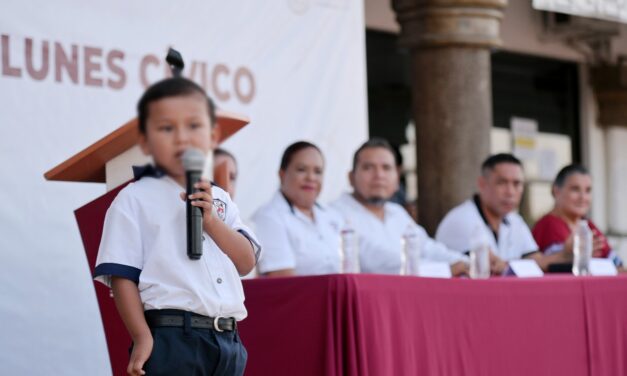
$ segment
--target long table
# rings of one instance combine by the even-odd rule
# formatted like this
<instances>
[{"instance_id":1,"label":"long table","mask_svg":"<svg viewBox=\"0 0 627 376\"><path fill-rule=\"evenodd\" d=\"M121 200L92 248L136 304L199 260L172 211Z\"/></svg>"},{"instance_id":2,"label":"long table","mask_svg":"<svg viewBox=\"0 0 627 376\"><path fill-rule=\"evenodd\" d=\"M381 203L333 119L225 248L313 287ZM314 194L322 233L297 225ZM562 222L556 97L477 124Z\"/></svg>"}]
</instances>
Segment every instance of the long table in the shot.
<instances>
[{"instance_id":1,"label":"long table","mask_svg":"<svg viewBox=\"0 0 627 376\"><path fill-rule=\"evenodd\" d=\"M587 277L553 276L535 279L493 278L487 280L439 279L359 274L246 280L244 286L249 317L240 323L240 333L249 353L246 375L541 375L627 375L627 277Z\"/></svg>"}]
</instances>

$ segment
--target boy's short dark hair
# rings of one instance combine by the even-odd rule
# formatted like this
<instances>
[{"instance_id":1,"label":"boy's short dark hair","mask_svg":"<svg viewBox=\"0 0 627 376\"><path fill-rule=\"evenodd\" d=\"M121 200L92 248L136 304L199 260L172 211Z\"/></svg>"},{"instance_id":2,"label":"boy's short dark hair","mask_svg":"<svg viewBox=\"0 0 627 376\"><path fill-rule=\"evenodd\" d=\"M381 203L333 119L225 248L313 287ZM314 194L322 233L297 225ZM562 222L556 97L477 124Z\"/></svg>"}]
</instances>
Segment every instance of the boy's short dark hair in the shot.
<instances>
[{"instance_id":1,"label":"boy's short dark hair","mask_svg":"<svg viewBox=\"0 0 627 376\"><path fill-rule=\"evenodd\" d=\"M588 170L583 166L579 164L571 164L562 168L558 173L552 185L561 188L569 176L576 174L590 175Z\"/></svg>"},{"instance_id":2,"label":"boy's short dark hair","mask_svg":"<svg viewBox=\"0 0 627 376\"><path fill-rule=\"evenodd\" d=\"M195 94L199 94L206 98L211 126L214 127L216 123L215 105L211 99L206 93L204 89L194 82L188 79L180 77L172 77L157 82L149 87L144 93L137 104L137 108L139 131L144 134L146 133L146 123L148 116L149 104L162 99L170 97L183 96Z\"/></svg>"},{"instance_id":3,"label":"boy's short dark hair","mask_svg":"<svg viewBox=\"0 0 627 376\"><path fill-rule=\"evenodd\" d=\"M383 148L391 152L394 157L396 166L398 163L397 156L395 150L386 139L380 138L375 137L370 139L362 144L355 152L353 158L353 163L352 172L356 169L359 157L359 155L363 150L371 148Z\"/></svg>"},{"instance_id":4,"label":"boy's short dark hair","mask_svg":"<svg viewBox=\"0 0 627 376\"><path fill-rule=\"evenodd\" d=\"M292 160L294 155L295 154L300 151L307 148L313 148L319 152L322 156L321 150L315 145L309 142L305 141L298 141L288 146L285 150L283 154L281 159L280 170L285 171L288 167Z\"/></svg>"},{"instance_id":5,"label":"boy's short dark hair","mask_svg":"<svg viewBox=\"0 0 627 376\"><path fill-rule=\"evenodd\" d=\"M509 163L519 165L522 169L522 164L520 160L511 154L507 153L500 153L489 156L482 164L481 169L482 174L486 174L487 172L491 171L498 165L502 163Z\"/></svg>"}]
</instances>

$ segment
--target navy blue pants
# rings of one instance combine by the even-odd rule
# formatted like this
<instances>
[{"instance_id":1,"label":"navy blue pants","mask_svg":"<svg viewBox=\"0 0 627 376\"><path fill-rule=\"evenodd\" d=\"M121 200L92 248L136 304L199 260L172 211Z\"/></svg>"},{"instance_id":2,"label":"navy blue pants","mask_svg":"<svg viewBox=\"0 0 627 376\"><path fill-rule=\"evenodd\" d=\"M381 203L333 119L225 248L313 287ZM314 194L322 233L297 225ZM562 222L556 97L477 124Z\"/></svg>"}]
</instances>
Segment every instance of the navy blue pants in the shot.
<instances>
[{"instance_id":1,"label":"navy blue pants","mask_svg":"<svg viewBox=\"0 0 627 376\"><path fill-rule=\"evenodd\" d=\"M190 328L189 323L189 315L185 315L186 327L159 327L151 328L154 341L152 354L144 366L147 376L168 375L238 375L243 375L247 359L247 353L240 339L237 331L230 331L218 332L212 329Z\"/></svg>"}]
</instances>

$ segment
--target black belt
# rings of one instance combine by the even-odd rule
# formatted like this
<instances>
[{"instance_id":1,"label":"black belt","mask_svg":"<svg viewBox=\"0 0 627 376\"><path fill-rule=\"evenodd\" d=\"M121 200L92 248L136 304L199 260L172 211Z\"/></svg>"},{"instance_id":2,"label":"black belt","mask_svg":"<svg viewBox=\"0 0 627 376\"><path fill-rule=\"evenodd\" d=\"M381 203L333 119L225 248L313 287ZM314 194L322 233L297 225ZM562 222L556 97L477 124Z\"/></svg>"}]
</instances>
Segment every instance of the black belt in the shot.
<instances>
[{"instance_id":1,"label":"black belt","mask_svg":"<svg viewBox=\"0 0 627 376\"><path fill-rule=\"evenodd\" d=\"M218 317L213 318L211 317L196 315L192 314L189 318L191 328L212 329L219 332L228 331L233 331L237 329L237 323L234 318ZM147 322L150 327L185 327L185 315L180 315L164 314L146 311L146 318Z\"/></svg>"}]
</instances>

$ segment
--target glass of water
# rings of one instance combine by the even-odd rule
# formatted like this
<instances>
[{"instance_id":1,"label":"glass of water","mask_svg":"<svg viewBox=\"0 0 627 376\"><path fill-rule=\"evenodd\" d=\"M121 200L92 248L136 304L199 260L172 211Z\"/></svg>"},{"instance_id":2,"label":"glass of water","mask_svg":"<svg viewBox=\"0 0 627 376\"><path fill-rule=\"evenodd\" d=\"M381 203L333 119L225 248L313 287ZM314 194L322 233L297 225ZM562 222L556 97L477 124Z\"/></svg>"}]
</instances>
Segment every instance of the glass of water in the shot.
<instances>
[{"instance_id":1,"label":"glass of water","mask_svg":"<svg viewBox=\"0 0 627 376\"><path fill-rule=\"evenodd\" d=\"M470 277L474 279L484 279L490 277L490 268L489 251L489 247L485 244L479 244L473 248L470 252Z\"/></svg>"}]
</instances>

